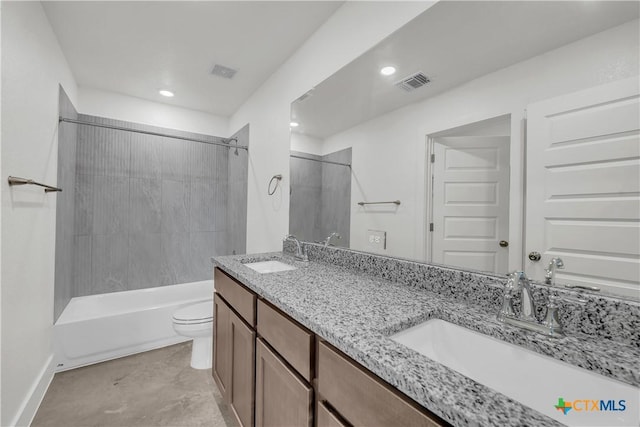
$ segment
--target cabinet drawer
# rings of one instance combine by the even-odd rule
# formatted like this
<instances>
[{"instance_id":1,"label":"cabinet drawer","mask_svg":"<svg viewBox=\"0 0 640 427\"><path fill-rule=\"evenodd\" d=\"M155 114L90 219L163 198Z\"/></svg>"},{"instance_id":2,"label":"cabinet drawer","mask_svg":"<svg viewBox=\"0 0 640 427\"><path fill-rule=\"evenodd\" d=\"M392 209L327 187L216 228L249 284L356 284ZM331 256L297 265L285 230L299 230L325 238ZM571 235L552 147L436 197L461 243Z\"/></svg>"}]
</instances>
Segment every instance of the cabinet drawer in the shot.
<instances>
[{"instance_id":1,"label":"cabinet drawer","mask_svg":"<svg viewBox=\"0 0 640 427\"><path fill-rule=\"evenodd\" d=\"M244 320L251 326L255 326L255 318L256 296L222 271L216 267L214 271L215 289Z\"/></svg>"},{"instance_id":2,"label":"cabinet drawer","mask_svg":"<svg viewBox=\"0 0 640 427\"><path fill-rule=\"evenodd\" d=\"M313 404L313 389L285 364L283 360L274 352L259 338L256 342L256 414L255 423L256 427L273 426L311 427L313 416L312 408Z\"/></svg>"},{"instance_id":3,"label":"cabinet drawer","mask_svg":"<svg viewBox=\"0 0 640 427\"><path fill-rule=\"evenodd\" d=\"M310 382L313 377L312 367L313 341L314 335L308 331L287 318L261 300L259 300L257 311L258 315L257 324L257 328L258 334L264 338L303 378Z\"/></svg>"},{"instance_id":4,"label":"cabinet drawer","mask_svg":"<svg viewBox=\"0 0 640 427\"><path fill-rule=\"evenodd\" d=\"M444 425L433 415L427 415L426 410L419 410L416 404L381 380L352 361L331 348L326 343L321 342L318 347L318 393L322 399L326 399L336 410L342 416L352 425L381 426L400 425L434 427Z\"/></svg>"}]
</instances>

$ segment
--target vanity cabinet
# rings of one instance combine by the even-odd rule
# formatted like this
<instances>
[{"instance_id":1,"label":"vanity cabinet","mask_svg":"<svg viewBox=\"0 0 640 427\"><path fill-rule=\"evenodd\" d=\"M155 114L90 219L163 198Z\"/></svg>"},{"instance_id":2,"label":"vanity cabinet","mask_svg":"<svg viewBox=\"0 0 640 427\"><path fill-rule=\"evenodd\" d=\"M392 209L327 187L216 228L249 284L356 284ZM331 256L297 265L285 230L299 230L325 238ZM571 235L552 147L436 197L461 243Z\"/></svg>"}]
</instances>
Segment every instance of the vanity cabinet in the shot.
<instances>
[{"instance_id":1,"label":"vanity cabinet","mask_svg":"<svg viewBox=\"0 0 640 427\"><path fill-rule=\"evenodd\" d=\"M311 427L313 423L313 389L311 382L314 376L313 361L313 349L315 335L260 299L257 305L257 330L259 337L257 341L256 376L256 426L292 426Z\"/></svg>"},{"instance_id":2,"label":"vanity cabinet","mask_svg":"<svg viewBox=\"0 0 640 427\"><path fill-rule=\"evenodd\" d=\"M294 370L290 368L286 361L270 348L262 338L257 339L256 350L256 427L275 426L290 426L311 427L313 422L313 388L298 375Z\"/></svg>"},{"instance_id":3,"label":"vanity cabinet","mask_svg":"<svg viewBox=\"0 0 640 427\"><path fill-rule=\"evenodd\" d=\"M254 426L255 348L255 341L256 335L253 325L255 321L255 295L216 268L215 275L216 292L214 296L214 330L213 361L212 374L224 399L231 409L239 424L244 427Z\"/></svg>"},{"instance_id":4,"label":"vanity cabinet","mask_svg":"<svg viewBox=\"0 0 640 427\"><path fill-rule=\"evenodd\" d=\"M224 398L241 426L340 427L363 425L372 426L406 425L432 427L447 425L348 357L319 338L313 333L221 271L215 268L213 364L212 374Z\"/></svg>"},{"instance_id":5,"label":"vanity cabinet","mask_svg":"<svg viewBox=\"0 0 640 427\"><path fill-rule=\"evenodd\" d=\"M325 342L319 342L318 347L318 364L317 381L318 403L318 427L349 425L384 426L399 425L432 427L443 426L438 418L426 411L352 360ZM333 414L328 408L334 409Z\"/></svg>"}]
</instances>

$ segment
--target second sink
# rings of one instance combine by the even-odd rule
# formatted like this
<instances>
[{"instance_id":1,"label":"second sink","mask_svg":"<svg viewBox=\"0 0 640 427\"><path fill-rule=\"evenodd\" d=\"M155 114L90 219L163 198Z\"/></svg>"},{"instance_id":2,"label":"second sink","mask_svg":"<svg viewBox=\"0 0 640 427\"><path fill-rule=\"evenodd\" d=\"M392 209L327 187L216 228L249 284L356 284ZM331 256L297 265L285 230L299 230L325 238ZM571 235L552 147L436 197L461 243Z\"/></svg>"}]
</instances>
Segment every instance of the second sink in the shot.
<instances>
[{"instance_id":1,"label":"second sink","mask_svg":"<svg viewBox=\"0 0 640 427\"><path fill-rule=\"evenodd\" d=\"M593 426L618 426L637 425L639 414L640 389L558 360L439 319L431 319L421 324L392 335L391 339L412 349L472 379L536 410L566 425ZM572 406L563 409L567 404Z\"/></svg>"},{"instance_id":2,"label":"second sink","mask_svg":"<svg viewBox=\"0 0 640 427\"><path fill-rule=\"evenodd\" d=\"M283 271L294 270L297 268L295 267L280 261L274 260L269 260L267 261L254 262L245 264L243 265L254 270L260 273L271 273Z\"/></svg>"}]
</instances>

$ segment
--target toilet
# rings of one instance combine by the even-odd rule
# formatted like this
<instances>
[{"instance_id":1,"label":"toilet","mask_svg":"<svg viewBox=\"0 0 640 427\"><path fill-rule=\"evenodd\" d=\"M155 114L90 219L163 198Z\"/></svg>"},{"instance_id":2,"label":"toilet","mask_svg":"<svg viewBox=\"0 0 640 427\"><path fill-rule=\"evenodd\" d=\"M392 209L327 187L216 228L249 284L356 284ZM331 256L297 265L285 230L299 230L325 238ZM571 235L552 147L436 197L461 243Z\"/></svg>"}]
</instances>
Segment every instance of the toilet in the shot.
<instances>
[{"instance_id":1,"label":"toilet","mask_svg":"<svg viewBox=\"0 0 640 427\"><path fill-rule=\"evenodd\" d=\"M176 310L173 316L173 329L180 335L193 338L191 363L191 367L195 369L208 369L212 367L212 348L213 318L213 300L207 301L186 306Z\"/></svg>"}]
</instances>

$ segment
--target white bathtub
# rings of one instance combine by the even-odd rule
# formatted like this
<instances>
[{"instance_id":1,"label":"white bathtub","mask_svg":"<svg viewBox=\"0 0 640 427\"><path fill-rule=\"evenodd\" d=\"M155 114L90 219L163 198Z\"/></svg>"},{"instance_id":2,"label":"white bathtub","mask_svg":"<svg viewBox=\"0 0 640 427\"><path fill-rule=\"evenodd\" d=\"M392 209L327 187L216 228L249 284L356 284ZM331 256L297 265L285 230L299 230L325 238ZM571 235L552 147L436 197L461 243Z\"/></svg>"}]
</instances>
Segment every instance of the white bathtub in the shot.
<instances>
[{"instance_id":1,"label":"white bathtub","mask_svg":"<svg viewBox=\"0 0 640 427\"><path fill-rule=\"evenodd\" d=\"M177 335L173 329L172 322L173 312L181 306L212 299L214 287L213 280L191 283L72 298L54 326L54 348L57 372L158 348L189 340L189 338Z\"/></svg>"}]
</instances>

